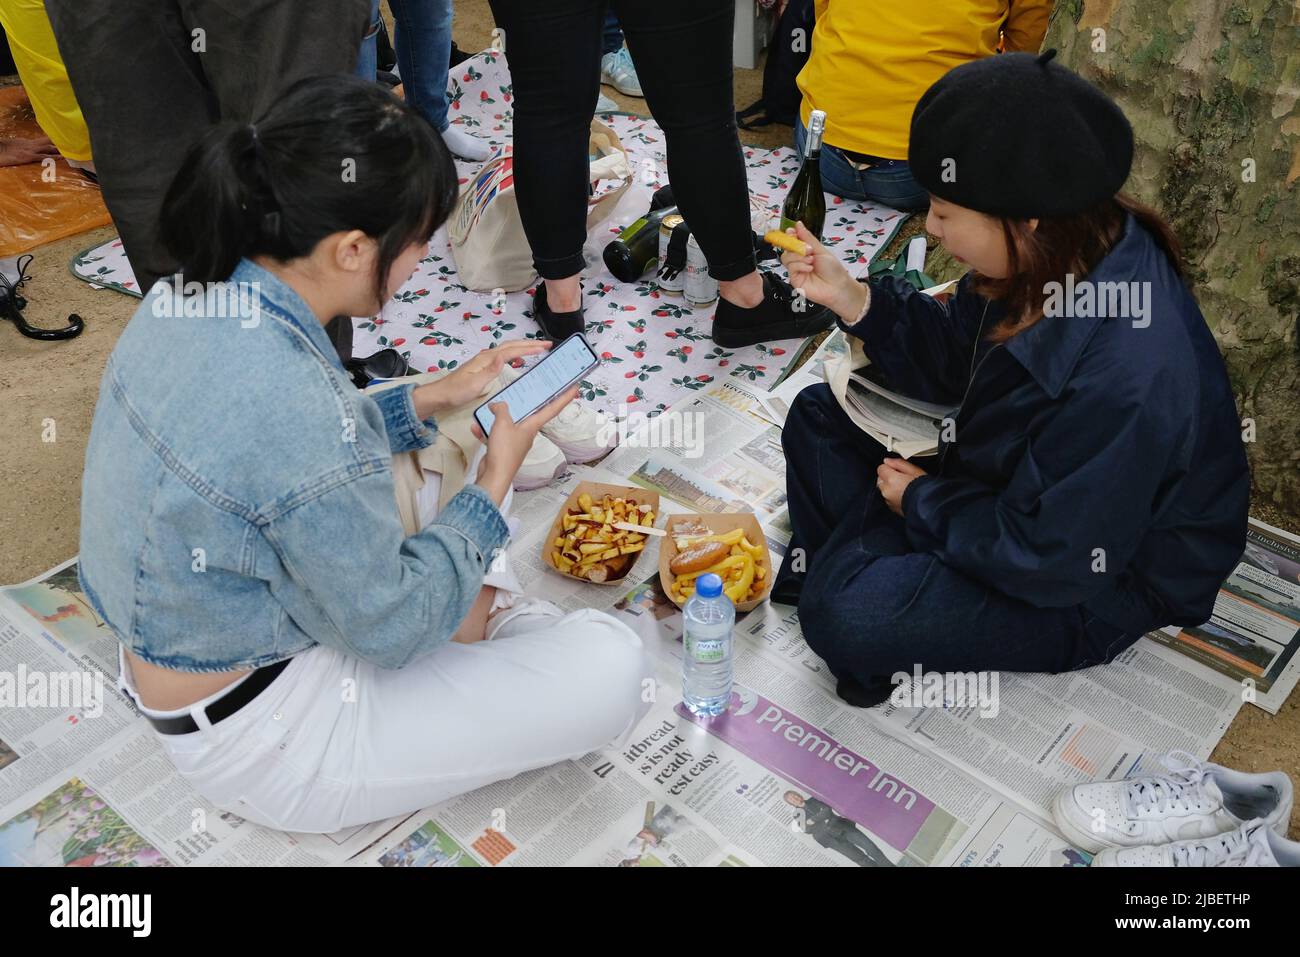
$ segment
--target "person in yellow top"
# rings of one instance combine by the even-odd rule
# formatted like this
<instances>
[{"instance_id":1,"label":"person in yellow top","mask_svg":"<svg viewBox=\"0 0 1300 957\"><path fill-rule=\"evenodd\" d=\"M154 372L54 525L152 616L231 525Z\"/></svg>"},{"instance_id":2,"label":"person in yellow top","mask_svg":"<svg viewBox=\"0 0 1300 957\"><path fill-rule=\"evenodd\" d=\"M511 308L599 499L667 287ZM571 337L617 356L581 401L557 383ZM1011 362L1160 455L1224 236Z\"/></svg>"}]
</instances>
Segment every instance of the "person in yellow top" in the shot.
<instances>
[{"instance_id":1,"label":"person in yellow top","mask_svg":"<svg viewBox=\"0 0 1300 957\"><path fill-rule=\"evenodd\" d=\"M917 185L907 166L909 127L914 108L923 93L952 67L999 52L1036 52L1044 39L1052 0L911 0L904 4L871 4L856 0L815 0L816 21L809 60L796 79L803 98L795 131L795 147L802 155L809 116L814 108L827 113L820 163L823 183L828 192L856 201L869 200L907 211L918 211L928 206L928 193Z\"/></svg>"}]
</instances>

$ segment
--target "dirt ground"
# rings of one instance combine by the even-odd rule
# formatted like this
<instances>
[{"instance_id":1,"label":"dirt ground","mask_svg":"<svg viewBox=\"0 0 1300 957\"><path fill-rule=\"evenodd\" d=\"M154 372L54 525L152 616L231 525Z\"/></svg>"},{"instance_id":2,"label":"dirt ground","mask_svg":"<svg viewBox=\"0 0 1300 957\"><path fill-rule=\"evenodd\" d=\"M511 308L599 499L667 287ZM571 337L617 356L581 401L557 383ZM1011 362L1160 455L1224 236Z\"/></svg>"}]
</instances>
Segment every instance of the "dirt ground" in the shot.
<instances>
[{"instance_id":1,"label":"dirt ground","mask_svg":"<svg viewBox=\"0 0 1300 957\"><path fill-rule=\"evenodd\" d=\"M137 301L114 291L94 289L71 276L67 265L76 253L110 239L115 231L106 227L38 248L24 293L30 304L25 312L28 321L38 326L63 326L69 313L79 313L87 324L81 337L65 342L46 343L24 338L8 323L0 323L0 515L4 515L0 552L0 583L12 583L28 579L78 553L80 492L85 448L104 364ZM1282 768L1300 783L1300 695L1293 695L1277 717L1252 706L1243 707L1211 759L1248 772ZM458 0L453 35L461 49L473 52L488 46L493 23L486 0ZM760 97L761 69L735 71L736 104L742 108ZM770 148L790 144L791 129L775 126L741 136L747 144ZM913 218L886 252L892 256L924 225ZM1256 516L1298 533L1297 524L1264 507L1253 509ZM602 90L631 112L645 112L644 100L625 97L607 87ZM41 440L48 419L55 423L55 441ZM936 278L950 278L944 265L931 263ZM1299 817L1293 816L1291 838L1300 838Z\"/></svg>"}]
</instances>

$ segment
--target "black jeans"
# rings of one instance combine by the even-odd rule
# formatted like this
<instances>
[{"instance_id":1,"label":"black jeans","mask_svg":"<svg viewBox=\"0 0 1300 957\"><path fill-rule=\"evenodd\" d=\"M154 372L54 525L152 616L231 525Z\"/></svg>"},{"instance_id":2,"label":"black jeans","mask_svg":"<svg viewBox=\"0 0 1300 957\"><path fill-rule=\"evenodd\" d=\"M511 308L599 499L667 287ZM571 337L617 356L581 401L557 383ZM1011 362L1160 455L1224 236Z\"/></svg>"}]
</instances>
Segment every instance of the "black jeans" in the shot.
<instances>
[{"instance_id":1,"label":"black jeans","mask_svg":"<svg viewBox=\"0 0 1300 957\"><path fill-rule=\"evenodd\" d=\"M1064 672L1106 662L1139 639L1095 617L1081 606L1042 609L1010 597L911 547L901 518L889 510L875 484L876 470L886 454L884 448L852 424L825 383L801 391L793 404L783 430L792 539L774 589L793 579L803 579L797 608L805 640L838 678L851 677L864 687L888 681L895 672L977 672L981 671ZM801 576L793 570L796 549L804 549L807 570Z\"/></svg>"},{"instance_id":2,"label":"black jeans","mask_svg":"<svg viewBox=\"0 0 1300 957\"><path fill-rule=\"evenodd\" d=\"M746 173L735 122L732 64L733 0L612 0L649 107L666 138L669 177L676 201L710 264L709 273L719 280L737 280L755 269ZM489 0L496 21L505 31L505 49L514 88L514 174L521 217L539 275L550 280L574 276L586 266L581 252L586 238L589 128L599 93L606 0Z\"/></svg>"},{"instance_id":3,"label":"black jeans","mask_svg":"<svg viewBox=\"0 0 1300 957\"><path fill-rule=\"evenodd\" d=\"M158 238L159 211L165 194L188 149L218 120L251 121L263 113L289 85L306 76L353 71L369 12L370 0L336 0L326 3L273 0L237 5L221 0L46 0L47 13L90 135L96 170L105 200L142 293L178 267Z\"/></svg>"}]
</instances>

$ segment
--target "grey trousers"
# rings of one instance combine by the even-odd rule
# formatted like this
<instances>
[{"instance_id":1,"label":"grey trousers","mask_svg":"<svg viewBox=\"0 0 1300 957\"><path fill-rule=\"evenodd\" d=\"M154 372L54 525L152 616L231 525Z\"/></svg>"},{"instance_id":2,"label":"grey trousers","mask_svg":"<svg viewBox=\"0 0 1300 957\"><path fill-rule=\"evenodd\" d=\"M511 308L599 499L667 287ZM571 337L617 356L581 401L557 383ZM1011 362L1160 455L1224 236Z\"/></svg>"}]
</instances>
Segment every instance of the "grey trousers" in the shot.
<instances>
[{"instance_id":1,"label":"grey trousers","mask_svg":"<svg viewBox=\"0 0 1300 957\"><path fill-rule=\"evenodd\" d=\"M306 76L353 72L370 9L370 0L67 0L46 0L45 4L64 63L89 130L94 160L104 198L142 292L178 267L158 238L159 211L165 194L187 150L219 120L252 121L264 113L286 87ZM351 322L342 316L326 327L341 354L351 355Z\"/></svg>"}]
</instances>

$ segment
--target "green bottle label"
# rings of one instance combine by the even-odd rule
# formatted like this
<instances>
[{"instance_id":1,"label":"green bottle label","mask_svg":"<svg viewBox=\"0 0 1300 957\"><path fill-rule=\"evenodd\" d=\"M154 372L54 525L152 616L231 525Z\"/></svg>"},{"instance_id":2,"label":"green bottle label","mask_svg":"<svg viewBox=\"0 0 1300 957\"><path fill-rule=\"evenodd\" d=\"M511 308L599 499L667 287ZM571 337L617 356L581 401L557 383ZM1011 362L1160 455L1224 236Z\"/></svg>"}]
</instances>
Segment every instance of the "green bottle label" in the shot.
<instances>
[{"instance_id":1,"label":"green bottle label","mask_svg":"<svg viewBox=\"0 0 1300 957\"><path fill-rule=\"evenodd\" d=\"M686 637L687 653L698 663L710 664L722 661L725 654L725 639L692 639L689 635Z\"/></svg>"},{"instance_id":2,"label":"green bottle label","mask_svg":"<svg viewBox=\"0 0 1300 957\"><path fill-rule=\"evenodd\" d=\"M648 218L644 216L635 221L624 229L619 235L618 239L626 243L640 229L646 225Z\"/></svg>"}]
</instances>

